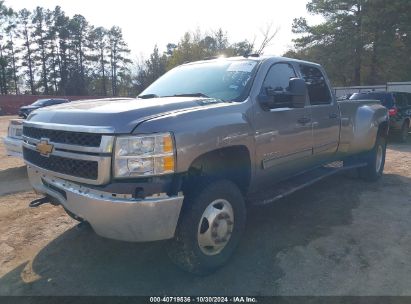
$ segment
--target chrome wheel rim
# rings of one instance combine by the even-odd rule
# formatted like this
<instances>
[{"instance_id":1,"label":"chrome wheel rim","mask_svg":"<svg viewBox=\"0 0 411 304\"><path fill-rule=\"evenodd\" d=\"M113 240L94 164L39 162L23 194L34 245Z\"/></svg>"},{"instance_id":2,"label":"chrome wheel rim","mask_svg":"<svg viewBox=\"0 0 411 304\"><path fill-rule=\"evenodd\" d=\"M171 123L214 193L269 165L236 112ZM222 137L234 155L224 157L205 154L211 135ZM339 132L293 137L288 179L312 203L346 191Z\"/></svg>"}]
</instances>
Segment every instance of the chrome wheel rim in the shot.
<instances>
[{"instance_id":1,"label":"chrome wheel rim","mask_svg":"<svg viewBox=\"0 0 411 304\"><path fill-rule=\"evenodd\" d=\"M201 217L199 221L197 238L199 247L202 252L207 255L214 255L218 254L223 250L230 240L234 225L234 215L232 206L226 199L217 199L208 205Z\"/></svg>"},{"instance_id":2,"label":"chrome wheel rim","mask_svg":"<svg viewBox=\"0 0 411 304\"><path fill-rule=\"evenodd\" d=\"M381 145L379 145L377 150L376 161L376 172L379 173L381 169L383 157L383 149Z\"/></svg>"}]
</instances>

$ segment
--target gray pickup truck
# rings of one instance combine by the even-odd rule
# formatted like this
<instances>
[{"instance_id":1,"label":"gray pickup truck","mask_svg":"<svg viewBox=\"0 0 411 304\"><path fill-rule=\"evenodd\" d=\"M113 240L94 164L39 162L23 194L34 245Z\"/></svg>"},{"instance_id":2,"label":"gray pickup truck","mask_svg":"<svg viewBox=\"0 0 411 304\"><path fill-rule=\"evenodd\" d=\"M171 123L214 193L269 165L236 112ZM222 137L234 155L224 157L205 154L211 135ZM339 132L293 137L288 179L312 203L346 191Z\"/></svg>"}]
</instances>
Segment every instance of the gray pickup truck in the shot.
<instances>
[{"instance_id":1,"label":"gray pickup truck","mask_svg":"<svg viewBox=\"0 0 411 304\"><path fill-rule=\"evenodd\" d=\"M213 271L227 262L238 244L245 226L247 205L271 203L297 190L338 172L350 169L365 180L377 180L383 173L389 117L386 108L375 101L336 101L325 73L319 64L279 57L257 57L251 56L208 60L185 64L171 70L152 84L137 99L84 101L59 105L31 113L23 127L23 153L30 181L36 191L46 196L31 203L32 208L46 202L61 205L72 218L89 223L96 233L104 237L132 242L165 240L169 257L178 265L191 273L203 274Z\"/></svg>"}]
</instances>

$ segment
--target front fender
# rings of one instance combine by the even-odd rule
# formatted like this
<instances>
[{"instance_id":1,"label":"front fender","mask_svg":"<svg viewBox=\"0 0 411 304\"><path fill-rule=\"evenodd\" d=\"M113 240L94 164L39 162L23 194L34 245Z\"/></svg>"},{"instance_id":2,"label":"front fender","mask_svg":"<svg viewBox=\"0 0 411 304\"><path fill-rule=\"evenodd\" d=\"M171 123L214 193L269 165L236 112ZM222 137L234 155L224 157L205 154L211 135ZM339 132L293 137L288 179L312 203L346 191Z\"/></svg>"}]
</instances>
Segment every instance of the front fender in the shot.
<instances>
[{"instance_id":1,"label":"front fender","mask_svg":"<svg viewBox=\"0 0 411 304\"><path fill-rule=\"evenodd\" d=\"M252 129L249 122L246 103L231 103L229 104L217 105L211 108L189 110L182 113L177 113L156 118L145 122L138 126L134 133L144 133L171 132L174 134L177 158L177 163L176 172L187 172L194 160L206 153L221 148L233 146L245 146L249 150L250 156L254 155L253 134Z\"/></svg>"}]
</instances>

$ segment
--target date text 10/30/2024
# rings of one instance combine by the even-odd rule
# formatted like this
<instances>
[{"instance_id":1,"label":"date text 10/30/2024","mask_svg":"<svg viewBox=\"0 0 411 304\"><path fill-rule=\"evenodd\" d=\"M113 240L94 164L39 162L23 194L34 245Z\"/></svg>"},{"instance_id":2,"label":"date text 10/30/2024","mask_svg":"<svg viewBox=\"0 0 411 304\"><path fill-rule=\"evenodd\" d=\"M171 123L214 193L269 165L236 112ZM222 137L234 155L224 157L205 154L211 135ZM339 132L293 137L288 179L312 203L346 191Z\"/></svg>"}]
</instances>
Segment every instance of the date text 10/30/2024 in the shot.
<instances>
[{"instance_id":1,"label":"date text 10/30/2024","mask_svg":"<svg viewBox=\"0 0 411 304\"><path fill-rule=\"evenodd\" d=\"M186 296L182 297L172 296L174 297L168 296L164 296L160 297L150 297L150 303L258 303L258 300L254 297L241 296L225 297L214 297L210 296L200 297L202 296L192 297Z\"/></svg>"}]
</instances>

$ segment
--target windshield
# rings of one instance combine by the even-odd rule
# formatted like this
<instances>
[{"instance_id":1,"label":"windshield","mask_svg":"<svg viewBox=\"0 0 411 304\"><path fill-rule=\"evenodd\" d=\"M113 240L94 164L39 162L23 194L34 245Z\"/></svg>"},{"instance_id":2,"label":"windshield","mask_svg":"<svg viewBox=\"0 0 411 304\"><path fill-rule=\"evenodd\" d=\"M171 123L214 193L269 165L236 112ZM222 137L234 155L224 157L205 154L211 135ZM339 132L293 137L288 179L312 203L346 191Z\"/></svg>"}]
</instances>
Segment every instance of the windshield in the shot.
<instances>
[{"instance_id":1,"label":"windshield","mask_svg":"<svg viewBox=\"0 0 411 304\"><path fill-rule=\"evenodd\" d=\"M373 92L369 93L354 93L350 98L350 100L379 100L385 107L390 108L395 105L394 104L394 100L391 94L383 92L379 93L375 92L376 93Z\"/></svg>"},{"instance_id":2,"label":"windshield","mask_svg":"<svg viewBox=\"0 0 411 304\"><path fill-rule=\"evenodd\" d=\"M161 77L140 94L139 96L159 97L184 95L205 96L226 101L241 101L245 99L250 82L254 74L257 64L255 60L217 60L208 62L186 65L175 68L171 70Z\"/></svg>"},{"instance_id":3,"label":"windshield","mask_svg":"<svg viewBox=\"0 0 411 304\"><path fill-rule=\"evenodd\" d=\"M48 100L49 99L42 99L38 100L31 105L35 106L41 106L45 105Z\"/></svg>"}]
</instances>

